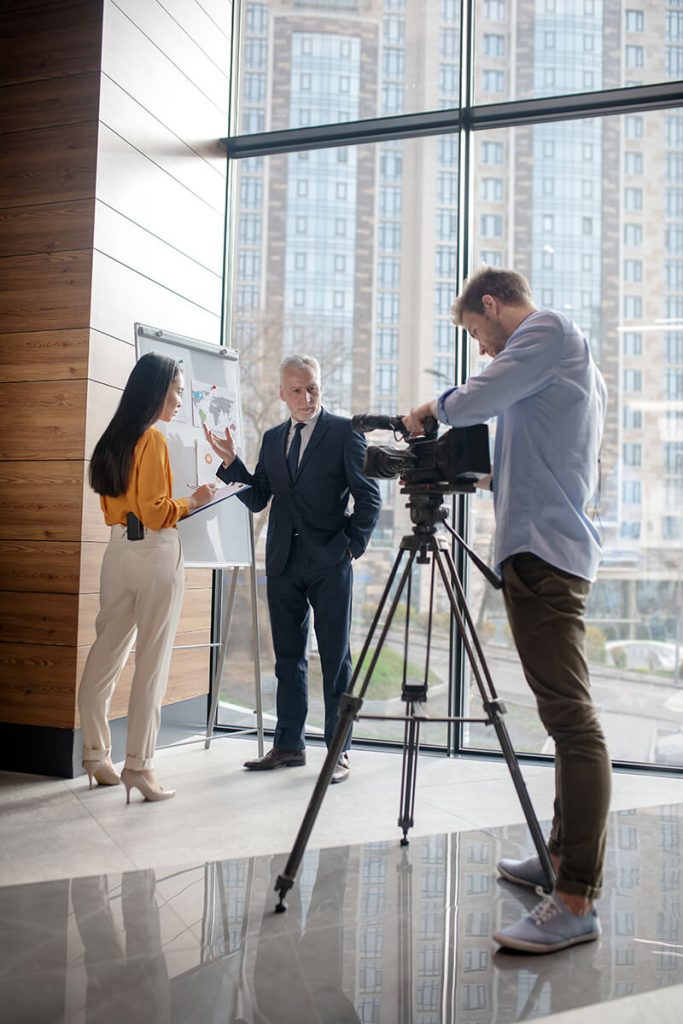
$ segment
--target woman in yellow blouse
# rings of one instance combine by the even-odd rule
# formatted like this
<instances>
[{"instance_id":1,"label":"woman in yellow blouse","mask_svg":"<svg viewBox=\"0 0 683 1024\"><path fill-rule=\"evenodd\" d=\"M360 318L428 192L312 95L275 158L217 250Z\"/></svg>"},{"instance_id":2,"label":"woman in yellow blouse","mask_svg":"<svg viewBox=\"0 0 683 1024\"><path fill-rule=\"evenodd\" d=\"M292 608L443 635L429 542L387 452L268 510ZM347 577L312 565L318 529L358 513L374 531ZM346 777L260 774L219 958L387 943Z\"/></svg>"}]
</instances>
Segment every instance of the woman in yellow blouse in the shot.
<instances>
[{"instance_id":1,"label":"woman in yellow blouse","mask_svg":"<svg viewBox=\"0 0 683 1024\"><path fill-rule=\"evenodd\" d=\"M184 381L179 365L171 359L150 352L139 359L128 380L115 415L95 447L89 470L90 484L97 493L111 536L102 564L100 586L100 609L96 623L96 638L87 660L79 690L79 706L83 744L83 766L88 773L91 789L94 779L101 785L125 784L128 803L131 789L136 787L146 800L163 800L175 794L157 785L152 768L161 704L166 689L172 646L183 599L184 569L180 538L175 524L192 510L207 503L213 495L214 485L200 486L190 497L174 501L166 438L152 425L157 421L169 422L181 407ZM108 712L115 686L135 641L135 666L129 702L125 766L120 777L111 763ZM130 512L136 519L127 530Z\"/></svg>"}]
</instances>

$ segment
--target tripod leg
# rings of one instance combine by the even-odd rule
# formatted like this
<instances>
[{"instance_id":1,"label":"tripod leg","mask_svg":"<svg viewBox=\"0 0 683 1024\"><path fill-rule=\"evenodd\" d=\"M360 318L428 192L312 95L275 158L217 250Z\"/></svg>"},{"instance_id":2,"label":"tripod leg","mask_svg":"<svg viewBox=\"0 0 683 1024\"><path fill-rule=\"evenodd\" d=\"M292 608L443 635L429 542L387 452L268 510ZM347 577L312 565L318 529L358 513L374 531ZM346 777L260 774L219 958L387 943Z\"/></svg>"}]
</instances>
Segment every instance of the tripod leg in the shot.
<instances>
[{"instance_id":1,"label":"tripod leg","mask_svg":"<svg viewBox=\"0 0 683 1024\"><path fill-rule=\"evenodd\" d=\"M504 704L497 698L487 663L468 608L463 588L450 552L435 548L434 556L444 582L456 625L463 642L482 701L486 713L496 733L538 855L546 880L546 891L553 891L555 876L549 853L520 769L518 760L503 718Z\"/></svg>"},{"instance_id":2,"label":"tripod leg","mask_svg":"<svg viewBox=\"0 0 683 1024\"><path fill-rule=\"evenodd\" d=\"M275 911L281 913L286 910L285 895L292 886L334 770L355 717L362 706L364 696L405 586L410 575L416 552L411 551L380 636L377 646L362 684L359 697L354 696L353 692L373 635L377 627L404 552L403 548L398 554L383 593L347 692L342 697L339 704L339 721L326 757L293 846L283 872L276 881L275 889L279 896Z\"/></svg>"},{"instance_id":3,"label":"tripod leg","mask_svg":"<svg viewBox=\"0 0 683 1024\"><path fill-rule=\"evenodd\" d=\"M412 703L407 709L408 717L405 724L402 769L401 796L400 809L398 824L403 832L403 837L400 842L400 846L408 846L407 832L414 825L414 814L416 779L419 749L420 722L413 717L414 709Z\"/></svg>"},{"instance_id":4,"label":"tripod leg","mask_svg":"<svg viewBox=\"0 0 683 1024\"><path fill-rule=\"evenodd\" d=\"M279 897L275 910L280 914L287 909L284 897L292 886L312 830L316 820L326 791L330 783L334 769L344 746L348 732L352 725L355 716L362 705L362 700L347 693L342 696L339 706L339 720L330 746L294 844L282 874L278 876L275 887Z\"/></svg>"}]
</instances>

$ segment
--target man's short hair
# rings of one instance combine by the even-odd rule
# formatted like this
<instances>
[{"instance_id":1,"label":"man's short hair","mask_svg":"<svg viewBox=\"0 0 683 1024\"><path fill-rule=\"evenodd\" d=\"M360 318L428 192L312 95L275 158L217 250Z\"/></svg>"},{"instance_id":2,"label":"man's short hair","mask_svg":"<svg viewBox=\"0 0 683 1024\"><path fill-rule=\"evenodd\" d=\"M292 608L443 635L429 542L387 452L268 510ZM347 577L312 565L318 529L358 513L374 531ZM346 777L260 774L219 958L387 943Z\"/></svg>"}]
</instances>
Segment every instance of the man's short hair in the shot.
<instances>
[{"instance_id":1,"label":"man's short hair","mask_svg":"<svg viewBox=\"0 0 683 1024\"><path fill-rule=\"evenodd\" d=\"M467 312L484 315L483 295L489 294L507 305L524 305L533 301L528 280L521 274L511 269L495 268L483 266L475 271L466 281L462 290L451 306L451 317L455 324L462 325L463 315Z\"/></svg>"},{"instance_id":2,"label":"man's short hair","mask_svg":"<svg viewBox=\"0 0 683 1024\"><path fill-rule=\"evenodd\" d=\"M281 361L280 368L280 381L282 381L285 371L290 370L296 370L311 369L317 380L320 384L321 376L320 364L315 357L308 355L292 354L287 356Z\"/></svg>"}]
</instances>

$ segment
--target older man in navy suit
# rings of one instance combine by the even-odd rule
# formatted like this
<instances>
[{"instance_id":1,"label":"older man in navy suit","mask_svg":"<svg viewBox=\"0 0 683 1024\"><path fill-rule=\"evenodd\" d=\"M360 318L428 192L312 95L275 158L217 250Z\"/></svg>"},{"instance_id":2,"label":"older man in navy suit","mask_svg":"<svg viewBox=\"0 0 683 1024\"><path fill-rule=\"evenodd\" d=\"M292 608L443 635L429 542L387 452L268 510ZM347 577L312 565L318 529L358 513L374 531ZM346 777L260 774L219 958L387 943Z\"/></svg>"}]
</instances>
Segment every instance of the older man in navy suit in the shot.
<instances>
[{"instance_id":1,"label":"older man in navy suit","mask_svg":"<svg viewBox=\"0 0 683 1024\"><path fill-rule=\"evenodd\" d=\"M365 440L351 429L350 420L327 412L321 405L320 365L314 357L293 355L283 360L280 370L280 397L288 406L290 418L265 433L255 471L252 475L237 456L229 430L222 439L205 428L207 439L224 463L217 474L224 482L243 481L252 487L238 497L255 513L265 508L272 497L266 546L267 590L277 675L277 722L273 748L263 757L244 763L250 771L299 766L306 764L304 732L308 705L307 684L307 646L310 611L312 607L323 677L326 744L330 744L335 731L339 699L348 687L352 673L349 637L351 620L352 560L363 555L380 512L380 498L377 484L363 475ZM331 781L340 783L349 776L350 732ZM354 502L352 514L348 509L350 496Z\"/></svg>"}]
</instances>

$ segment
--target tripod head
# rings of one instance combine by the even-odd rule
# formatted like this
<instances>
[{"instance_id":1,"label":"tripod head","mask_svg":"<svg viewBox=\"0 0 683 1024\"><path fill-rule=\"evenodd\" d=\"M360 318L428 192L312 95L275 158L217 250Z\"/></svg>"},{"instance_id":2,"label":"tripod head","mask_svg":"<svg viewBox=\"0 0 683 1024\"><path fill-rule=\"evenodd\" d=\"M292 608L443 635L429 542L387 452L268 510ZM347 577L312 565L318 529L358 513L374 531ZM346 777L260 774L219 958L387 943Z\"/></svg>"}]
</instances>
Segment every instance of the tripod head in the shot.
<instances>
[{"instance_id":1,"label":"tripod head","mask_svg":"<svg viewBox=\"0 0 683 1024\"><path fill-rule=\"evenodd\" d=\"M438 524L445 524L448 514L448 510L444 503L445 494L462 493L473 493L475 489L474 483L455 486L443 484L404 484L399 492L408 496L407 504L413 524L413 535L433 535L436 531Z\"/></svg>"},{"instance_id":2,"label":"tripod head","mask_svg":"<svg viewBox=\"0 0 683 1024\"><path fill-rule=\"evenodd\" d=\"M447 521L448 509L444 503L445 494L466 493L474 493L475 487L473 482L456 484L403 484L400 493L408 495L407 505L413 524L412 534L403 538L400 547L411 548L420 545L421 555L418 561L422 562L426 560L424 548L433 546L436 542L435 536L439 524L443 525L494 589L502 589L502 581L486 564Z\"/></svg>"}]
</instances>

